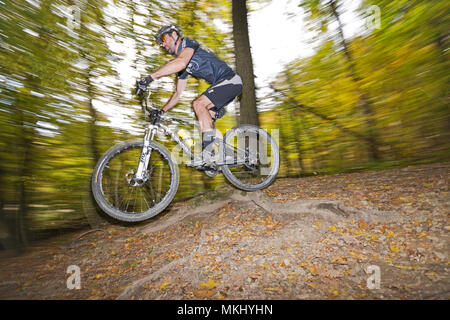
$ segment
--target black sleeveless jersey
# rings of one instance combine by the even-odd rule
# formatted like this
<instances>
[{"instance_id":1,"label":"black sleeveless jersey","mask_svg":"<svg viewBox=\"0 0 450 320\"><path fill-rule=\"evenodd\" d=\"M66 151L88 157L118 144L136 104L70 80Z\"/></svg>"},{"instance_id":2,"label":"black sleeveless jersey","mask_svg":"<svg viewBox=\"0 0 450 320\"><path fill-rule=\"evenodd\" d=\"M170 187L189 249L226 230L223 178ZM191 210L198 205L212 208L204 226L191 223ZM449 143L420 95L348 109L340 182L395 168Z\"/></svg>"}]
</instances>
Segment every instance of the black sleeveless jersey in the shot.
<instances>
[{"instance_id":1,"label":"black sleeveless jersey","mask_svg":"<svg viewBox=\"0 0 450 320\"><path fill-rule=\"evenodd\" d=\"M195 77L204 79L209 83L213 85L225 79L232 77L235 73L228 65L213 54L201 48L197 42L187 38L183 38L178 50L178 55L184 48L190 48L194 49L194 53L186 68L178 73L178 79L186 79L189 74Z\"/></svg>"}]
</instances>

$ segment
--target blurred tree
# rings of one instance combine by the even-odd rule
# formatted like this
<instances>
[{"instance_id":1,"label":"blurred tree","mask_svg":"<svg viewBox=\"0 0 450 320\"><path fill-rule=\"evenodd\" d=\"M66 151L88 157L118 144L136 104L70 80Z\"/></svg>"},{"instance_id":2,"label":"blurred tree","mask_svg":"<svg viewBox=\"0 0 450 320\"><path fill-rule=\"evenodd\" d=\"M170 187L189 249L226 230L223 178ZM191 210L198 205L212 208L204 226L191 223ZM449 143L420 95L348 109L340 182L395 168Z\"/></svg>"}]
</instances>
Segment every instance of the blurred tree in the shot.
<instances>
[{"instance_id":1,"label":"blurred tree","mask_svg":"<svg viewBox=\"0 0 450 320\"><path fill-rule=\"evenodd\" d=\"M89 117L87 121L87 148L90 152L90 156L89 169L93 168L101 155L98 124L105 119L99 114L94 106L94 100L98 98L111 103L120 99L122 93L119 88L110 80L119 76L112 66L112 61L107 58L112 56L111 51L108 46L106 40L106 36L111 35L104 17L104 10L107 3L102 0L88 0L85 2L75 1L74 5L79 6L80 11L78 28L74 28L73 33L73 39L71 43L76 51L78 51L79 57L77 70L79 74L76 80L76 86L73 91L78 93L86 98L86 103L78 105L87 109ZM84 186L84 192L82 192L83 209L88 222L92 228L96 228L100 225L101 220L97 213L90 191L90 176L87 175ZM98 82L102 77L109 80Z\"/></svg>"},{"instance_id":2,"label":"blurred tree","mask_svg":"<svg viewBox=\"0 0 450 320\"><path fill-rule=\"evenodd\" d=\"M334 0L328 0L324 1L318 0L306 0L301 2L300 6L305 8L309 20L316 24L316 29L326 33L329 29L329 23L333 20L337 22L337 42L342 48L344 54L347 60L349 70L351 78L357 86L357 90L359 93L359 99L358 104L362 111L365 117L365 132L368 152L370 160L380 160L380 155L379 154L374 110L370 102L370 98L364 88L360 85L361 79L357 71L356 62L350 50L348 42L344 36L343 25L338 11L342 1Z\"/></svg>"},{"instance_id":3,"label":"blurred tree","mask_svg":"<svg viewBox=\"0 0 450 320\"><path fill-rule=\"evenodd\" d=\"M3 166L1 181L8 185L2 210L11 208L0 217L9 230L10 244L17 248L23 248L27 243L30 218L29 211L34 191L31 184L40 165L34 160L38 157L36 147L43 138L39 131L51 132L57 119L68 119L67 113L68 109L63 106L57 106L66 100L66 75L62 70L69 69L76 56L65 47L69 38L60 25L65 22L63 18L54 14L54 1L42 1L26 6L15 1L1 4L2 19L0 23L1 39L0 67L2 71L0 110L3 119L7 118L5 130L2 134L3 145L1 166ZM15 143L11 144L13 137L17 137Z\"/></svg>"}]
</instances>

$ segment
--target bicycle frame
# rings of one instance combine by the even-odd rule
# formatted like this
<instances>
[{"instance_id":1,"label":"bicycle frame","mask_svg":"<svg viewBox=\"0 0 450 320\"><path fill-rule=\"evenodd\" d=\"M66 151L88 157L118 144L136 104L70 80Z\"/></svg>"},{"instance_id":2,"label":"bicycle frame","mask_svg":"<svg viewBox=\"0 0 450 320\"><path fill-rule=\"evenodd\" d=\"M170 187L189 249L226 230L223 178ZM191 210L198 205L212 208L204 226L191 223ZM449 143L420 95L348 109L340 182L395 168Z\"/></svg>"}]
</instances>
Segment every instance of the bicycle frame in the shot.
<instances>
[{"instance_id":1,"label":"bicycle frame","mask_svg":"<svg viewBox=\"0 0 450 320\"><path fill-rule=\"evenodd\" d=\"M154 124L151 123L146 126L143 142L143 147L139 161L138 167L134 177L135 182L139 184L146 181L147 177L145 175L151 155L150 141L153 141L159 127L167 134L178 144L189 158L193 160L195 156L190 147L173 131L167 126L159 121ZM232 162L220 161L215 164L219 167L223 165L234 166L245 165L253 162L250 158L247 150L244 150L238 147L233 146L229 146L236 151L246 155L248 160L235 160ZM148 93L147 97L140 103L144 111L144 115L148 113L149 109L160 110L154 106L149 107L149 99L150 93ZM164 121L174 121L182 123L192 123L173 117L164 116L160 119ZM222 154L223 154L224 143L223 140L219 147ZM185 165L193 166L192 162Z\"/></svg>"}]
</instances>

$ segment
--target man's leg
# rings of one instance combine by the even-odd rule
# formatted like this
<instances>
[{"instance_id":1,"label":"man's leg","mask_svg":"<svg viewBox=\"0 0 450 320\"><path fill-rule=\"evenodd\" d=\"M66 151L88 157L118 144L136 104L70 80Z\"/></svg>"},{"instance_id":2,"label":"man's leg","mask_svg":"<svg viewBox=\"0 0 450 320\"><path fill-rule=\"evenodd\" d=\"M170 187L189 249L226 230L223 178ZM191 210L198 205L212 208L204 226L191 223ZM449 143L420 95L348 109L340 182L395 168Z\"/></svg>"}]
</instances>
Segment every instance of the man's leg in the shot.
<instances>
[{"instance_id":1,"label":"man's leg","mask_svg":"<svg viewBox=\"0 0 450 320\"><path fill-rule=\"evenodd\" d=\"M215 112L208 110L214 107L214 105L206 95L202 95L194 101L193 104L194 111L199 121L200 126L202 133L208 131L213 131L213 120L212 116L215 115Z\"/></svg>"},{"instance_id":2,"label":"man's leg","mask_svg":"<svg viewBox=\"0 0 450 320\"><path fill-rule=\"evenodd\" d=\"M200 128L202 132L202 148L207 151L209 155L213 154L211 146L215 138L215 132L213 126L213 118L211 117L215 115L215 112L208 110L214 107L214 104L204 94L197 99L193 103L193 107L200 124ZM203 160L207 163L212 157L206 157L207 153L202 152Z\"/></svg>"}]
</instances>

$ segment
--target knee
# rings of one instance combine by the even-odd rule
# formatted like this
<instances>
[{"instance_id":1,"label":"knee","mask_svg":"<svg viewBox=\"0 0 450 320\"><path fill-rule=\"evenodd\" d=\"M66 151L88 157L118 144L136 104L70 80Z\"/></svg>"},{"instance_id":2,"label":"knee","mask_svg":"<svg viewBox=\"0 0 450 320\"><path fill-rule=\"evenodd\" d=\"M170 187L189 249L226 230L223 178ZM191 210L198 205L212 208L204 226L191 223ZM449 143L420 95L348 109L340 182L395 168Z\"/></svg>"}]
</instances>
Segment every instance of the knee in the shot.
<instances>
[{"instance_id":1,"label":"knee","mask_svg":"<svg viewBox=\"0 0 450 320\"><path fill-rule=\"evenodd\" d=\"M194 102L193 100L192 106L193 104L193 108L196 114L202 110L203 110L205 106L204 105L201 101L195 100Z\"/></svg>"}]
</instances>

